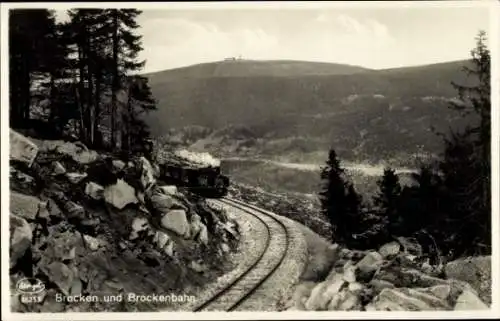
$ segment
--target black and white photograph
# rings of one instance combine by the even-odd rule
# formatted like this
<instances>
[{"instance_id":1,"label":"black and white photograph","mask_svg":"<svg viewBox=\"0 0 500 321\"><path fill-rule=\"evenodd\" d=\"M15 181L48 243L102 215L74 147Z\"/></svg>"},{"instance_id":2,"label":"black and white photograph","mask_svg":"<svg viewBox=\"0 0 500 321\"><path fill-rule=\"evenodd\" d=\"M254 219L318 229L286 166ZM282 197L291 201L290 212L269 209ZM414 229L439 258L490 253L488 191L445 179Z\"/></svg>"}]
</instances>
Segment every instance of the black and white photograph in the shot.
<instances>
[{"instance_id":1,"label":"black and white photograph","mask_svg":"<svg viewBox=\"0 0 500 321\"><path fill-rule=\"evenodd\" d=\"M494 20L500 6L492 1L372 2L284 2L70 3L2 3L2 93L1 97L2 145L2 313L6 320L104 318L119 315L118 320L164 317L204 318L206 311L223 313L246 312L241 318L324 317L390 318L405 313L446 313L447 318L465 313L471 317L499 316L498 263L498 122L500 30Z\"/></svg>"}]
</instances>

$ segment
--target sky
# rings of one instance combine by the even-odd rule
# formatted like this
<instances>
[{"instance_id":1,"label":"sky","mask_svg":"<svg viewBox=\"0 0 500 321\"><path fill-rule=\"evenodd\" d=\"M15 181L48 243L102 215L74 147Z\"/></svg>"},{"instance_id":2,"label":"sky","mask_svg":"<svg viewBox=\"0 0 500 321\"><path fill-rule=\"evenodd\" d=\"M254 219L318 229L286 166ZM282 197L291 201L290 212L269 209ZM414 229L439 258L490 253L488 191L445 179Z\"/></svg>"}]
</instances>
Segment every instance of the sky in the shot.
<instances>
[{"instance_id":1,"label":"sky","mask_svg":"<svg viewBox=\"0 0 500 321\"><path fill-rule=\"evenodd\" d=\"M262 8L248 9L144 9L138 20L140 27L137 32L142 35L144 49L139 58L147 60L144 72L150 72L181 67L199 63L219 61L227 57L240 57L244 59L267 60L296 60L341 63L379 69L419 65L466 59L470 57L470 51L474 46L474 39L480 29L489 31L489 15L487 7L448 7L378 8L313 8L291 9Z\"/></svg>"}]
</instances>

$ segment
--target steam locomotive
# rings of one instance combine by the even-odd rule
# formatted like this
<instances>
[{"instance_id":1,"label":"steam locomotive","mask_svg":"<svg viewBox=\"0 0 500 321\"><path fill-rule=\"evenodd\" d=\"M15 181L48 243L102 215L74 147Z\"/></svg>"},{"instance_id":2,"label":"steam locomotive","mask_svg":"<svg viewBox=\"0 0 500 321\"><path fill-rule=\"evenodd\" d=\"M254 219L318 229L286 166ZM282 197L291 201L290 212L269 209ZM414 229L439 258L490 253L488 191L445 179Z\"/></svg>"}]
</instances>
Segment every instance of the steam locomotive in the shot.
<instances>
[{"instance_id":1,"label":"steam locomotive","mask_svg":"<svg viewBox=\"0 0 500 321\"><path fill-rule=\"evenodd\" d=\"M192 192L205 197L220 198L227 195L230 179L226 176L221 174L221 167L201 162L194 162L190 160L173 153L169 153L158 160L160 169L160 179L166 183L178 186L185 187ZM145 154L150 154L153 148L151 143L146 147Z\"/></svg>"}]
</instances>

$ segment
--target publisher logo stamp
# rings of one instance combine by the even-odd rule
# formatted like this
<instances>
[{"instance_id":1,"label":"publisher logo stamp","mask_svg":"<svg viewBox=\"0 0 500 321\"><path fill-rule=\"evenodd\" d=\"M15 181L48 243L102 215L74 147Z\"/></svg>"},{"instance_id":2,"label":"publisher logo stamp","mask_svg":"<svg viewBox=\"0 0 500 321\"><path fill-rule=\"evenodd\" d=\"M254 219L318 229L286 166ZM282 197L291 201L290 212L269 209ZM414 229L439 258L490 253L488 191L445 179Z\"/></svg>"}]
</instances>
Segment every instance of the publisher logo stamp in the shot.
<instances>
[{"instance_id":1,"label":"publisher logo stamp","mask_svg":"<svg viewBox=\"0 0 500 321\"><path fill-rule=\"evenodd\" d=\"M16 284L16 290L19 296L19 301L25 304L34 303L41 303L43 299L45 288L45 284L38 279L34 278L21 278Z\"/></svg>"}]
</instances>

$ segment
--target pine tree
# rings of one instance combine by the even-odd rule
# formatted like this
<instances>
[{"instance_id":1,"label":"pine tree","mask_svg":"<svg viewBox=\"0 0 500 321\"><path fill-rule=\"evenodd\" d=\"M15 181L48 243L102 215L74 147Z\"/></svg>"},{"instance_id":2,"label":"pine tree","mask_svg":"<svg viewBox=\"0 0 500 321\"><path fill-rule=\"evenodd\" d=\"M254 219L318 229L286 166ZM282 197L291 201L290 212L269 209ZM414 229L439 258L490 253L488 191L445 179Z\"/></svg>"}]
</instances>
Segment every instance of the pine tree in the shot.
<instances>
[{"instance_id":1,"label":"pine tree","mask_svg":"<svg viewBox=\"0 0 500 321\"><path fill-rule=\"evenodd\" d=\"M149 138L149 132L145 123L141 118L142 114L143 114L156 109L156 102L153 97L147 78L136 75L127 78L128 83L127 98L127 108L125 109L122 117L124 125L122 127L124 148L129 154L133 152L135 146L142 146L145 139Z\"/></svg>"},{"instance_id":2,"label":"pine tree","mask_svg":"<svg viewBox=\"0 0 500 321\"><path fill-rule=\"evenodd\" d=\"M398 176L396 175L394 170L390 168L386 168L384 171L383 176L377 183L379 190L378 194L374 196L374 203L378 209L378 213L388 218L389 222L389 234L395 234L400 224L400 218L398 214L398 202L401 192L401 187Z\"/></svg>"},{"instance_id":3,"label":"pine tree","mask_svg":"<svg viewBox=\"0 0 500 321\"><path fill-rule=\"evenodd\" d=\"M337 157L335 150L331 149L329 152L329 157L324 168L321 170L321 177L324 182L324 186L323 190L320 194L320 199L322 206L323 215L329 219L332 229L332 233L337 243L348 244L352 242L353 233L356 233L359 221L360 209L362 201L360 195L355 190L352 184L345 179L343 170Z\"/></svg>"},{"instance_id":4,"label":"pine tree","mask_svg":"<svg viewBox=\"0 0 500 321\"><path fill-rule=\"evenodd\" d=\"M444 158L439 167L443 176L443 183L446 190L446 215L439 224L439 228L446 231L445 248L454 256L491 253L491 203L490 142L491 109L490 94L490 53L486 45L486 35L482 30L477 37L476 48L471 51L471 67L466 67L465 71L476 84L469 86L460 85L453 83L458 92L461 103L455 103L450 106L465 115L472 114L477 119L477 123L469 126L460 132L452 132L449 138L445 138L445 147Z\"/></svg>"},{"instance_id":5,"label":"pine tree","mask_svg":"<svg viewBox=\"0 0 500 321\"><path fill-rule=\"evenodd\" d=\"M112 79L111 114L111 146L114 147L118 144L121 147L121 141L117 142L116 134L121 131L118 130L119 121L118 116L122 114L119 108L118 93L123 87L124 80L127 73L139 70L144 66L145 61L138 61L138 54L142 49L141 40L141 36L134 34L134 32L139 26L136 21L137 17L143 12L135 9L109 9L105 11L112 18L108 24L108 28L110 32L112 41L112 57L110 64Z\"/></svg>"},{"instance_id":6,"label":"pine tree","mask_svg":"<svg viewBox=\"0 0 500 321\"><path fill-rule=\"evenodd\" d=\"M57 55L55 51L59 48L54 47L54 39L56 31L54 14L53 11L42 9L13 9L9 11L9 66L10 70L9 75L10 81L9 96L11 109L10 114L11 127L22 127L29 126L30 113L33 95L32 89L43 73L49 69L53 69L57 66L52 66Z\"/></svg>"}]
</instances>

